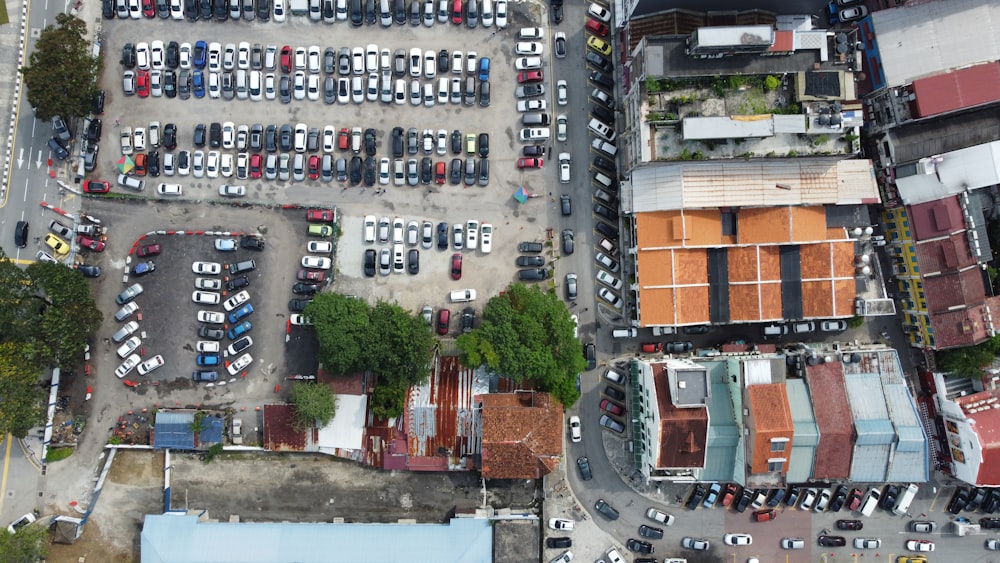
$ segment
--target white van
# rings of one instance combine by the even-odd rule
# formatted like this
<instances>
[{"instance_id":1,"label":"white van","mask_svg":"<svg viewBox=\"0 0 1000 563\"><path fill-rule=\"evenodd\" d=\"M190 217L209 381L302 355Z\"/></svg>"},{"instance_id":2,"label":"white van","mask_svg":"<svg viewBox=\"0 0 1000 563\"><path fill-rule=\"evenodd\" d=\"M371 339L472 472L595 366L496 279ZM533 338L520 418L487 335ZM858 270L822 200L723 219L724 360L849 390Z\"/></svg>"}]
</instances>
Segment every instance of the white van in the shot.
<instances>
[{"instance_id":1,"label":"white van","mask_svg":"<svg viewBox=\"0 0 1000 563\"><path fill-rule=\"evenodd\" d=\"M627 328L614 329L612 332L612 338L632 338L636 337L638 333L637 329L633 327Z\"/></svg>"},{"instance_id":2,"label":"white van","mask_svg":"<svg viewBox=\"0 0 1000 563\"><path fill-rule=\"evenodd\" d=\"M863 500L861 508L859 512L866 517L870 517L877 506L880 498L880 492L875 488L871 488Z\"/></svg>"},{"instance_id":3,"label":"white van","mask_svg":"<svg viewBox=\"0 0 1000 563\"><path fill-rule=\"evenodd\" d=\"M611 157L613 157L616 155L618 148L613 144L608 142L601 139L593 139L592 143L592 147L596 150L598 150L606 154Z\"/></svg>"},{"instance_id":4,"label":"white van","mask_svg":"<svg viewBox=\"0 0 1000 563\"><path fill-rule=\"evenodd\" d=\"M789 330L787 325L776 325L768 325L763 328L763 332L764 338L774 338L784 336L788 334Z\"/></svg>"},{"instance_id":5,"label":"white van","mask_svg":"<svg viewBox=\"0 0 1000 563\"><path fill-rule=\"evenodd\" d=\"M907 514L910 504L919 490L918 485L911 483L904 490L898 499L893 509L893 513L899 516Z\"/></svg>"},{"instance_id":6,"label":"white van","mask_svg":"<svg viewBox=\"0 0 1000 563\"><path fill-rule=\"evenodd\" d=\"M118 174L118 184L123 187L138 191L143 191L145 186L145 181L136 177L123 174Z\"/></svg>"}]
</instances>

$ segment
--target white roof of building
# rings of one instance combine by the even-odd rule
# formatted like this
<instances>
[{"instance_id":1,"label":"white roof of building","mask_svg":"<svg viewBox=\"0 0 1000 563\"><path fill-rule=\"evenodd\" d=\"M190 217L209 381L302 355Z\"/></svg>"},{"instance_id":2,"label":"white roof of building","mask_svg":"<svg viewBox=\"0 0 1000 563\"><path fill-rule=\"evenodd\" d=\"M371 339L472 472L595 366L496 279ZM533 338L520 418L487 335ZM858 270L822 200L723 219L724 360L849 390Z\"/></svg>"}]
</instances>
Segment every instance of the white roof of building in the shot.
<instances>
[{"instance_id":1,"label":"white roof of building","mask_svg":"<svg viewBox=\"0 0 1000 563\"><path fill-rule=\"evenodd\" d=\"M930 156L919 163L917 168L928 172L904 177L896 177L895 182L902 200L905 204L910 205L936 200L970 190L1000 184L1000 140L938 155Z\"/></svg>"},{"instance_id":2,"label":"white roof of building","mask_svg":"<svg viewBox=\"0 0 1000 563\"><path fill-rule=\"evenodd\" d=\"M846 205L879 203L879 194L870 160L839 160L826 157L822 158L757 159L748 161L738 160L675 163L653 162L636 168L631 174L632 196L632 209L634 213L684 209L704 209L724 207L765 207L795 205Z\"/></svg>"},{"instance_id":3,"label":"white roof of building","mask_svg":"<svg viewBox=\"0 0 1000 563\"><path fill-rule=\"evenodd\" d=\"M892 87L906 84L919 77L935 75L945 71L983 62L1000 60L1000 4L994 0L947 0L903 6L874 12L871 16L876 35L887 86Z\"/></svg>"},{"instance_id":4,"label":"white roof of building","mask_svg":"<svg viewBox=\"0 0 1000 563\"><path fill-rule=\"evenodd\" d=\"M705 117L687 117L682 120L684 140L748 138L758 138L771 137L778 133L793 133L797 134L806 132L806 117L802 114L789 116L772 114L760 115L713 116Z\"/></svg>"}]
</instances>

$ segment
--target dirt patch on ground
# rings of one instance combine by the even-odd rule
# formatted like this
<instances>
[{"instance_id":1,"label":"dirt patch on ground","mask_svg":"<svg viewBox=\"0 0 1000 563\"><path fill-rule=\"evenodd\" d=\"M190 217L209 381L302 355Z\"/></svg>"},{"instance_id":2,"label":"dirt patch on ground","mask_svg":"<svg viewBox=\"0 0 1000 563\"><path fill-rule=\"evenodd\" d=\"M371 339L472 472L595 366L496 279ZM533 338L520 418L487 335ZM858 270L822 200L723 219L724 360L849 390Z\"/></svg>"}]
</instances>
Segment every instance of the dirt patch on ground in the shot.
<instances>
[{"instance_id":1,"label":"dirt patch on ground","mask_svg":"<svg viewBox=\"0 0 1000 563\"><path fill-rule=\"evenodd\" d=\"M90 562L125 563L139 560L138 556L134 558L130 551L108 543L103 537L99 525L91 521L85 528L82 536L73 545L57 544L51 544L47 560L51 563L77 563L81 561Z\"/></svg>"},{"instance_id":2,"label":"dirt patch on ground","mask_svg":"<svg viewBox=\"0 0 1000 563\"><path fill-rule=\"evenodd\" d=\"M164 475L164 454L145 451L132 452L119 450L114 461L108 476L108 481L124 485L143 487L151 487L162 486Z\"/></svg>"}]
</instances>

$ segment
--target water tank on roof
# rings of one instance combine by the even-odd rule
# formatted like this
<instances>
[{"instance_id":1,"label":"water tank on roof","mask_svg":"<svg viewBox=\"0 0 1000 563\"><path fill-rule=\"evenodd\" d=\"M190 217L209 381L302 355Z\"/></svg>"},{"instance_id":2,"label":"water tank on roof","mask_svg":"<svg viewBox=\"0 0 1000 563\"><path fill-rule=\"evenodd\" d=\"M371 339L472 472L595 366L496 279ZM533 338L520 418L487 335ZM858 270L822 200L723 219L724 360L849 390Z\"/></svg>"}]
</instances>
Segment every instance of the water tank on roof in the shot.
<instances>
[{"instance_id":1,"label":"water tank on roof","mask_svg":"<svg viewBox=\"0 0 1000 563\"><path fill-rule=\"evenodd\" d=\"M874 229L870 226L869 226L864 229L865 236L866 235L871 236L873 233Z\"/></svg>"},{"instance_id":2,"label":"water tank on roof","mask_svg":"<svg viewBox=\"0 0 1000 563\"><path fill-rule=\"evenodd\" d=\"M830 116L824 113L821 113L817 119L817 123L820 125L827 126L830 124Z\"/></svg>"},{"instance_id":3,"label":"water tank on roof","mask_svg":"<svg viewBox=\"0 0 1000 563\"><path fill-rule=\"evenodd\" d=\"M820 359L818 357L814 356L810 356L806 359L806 363L811 366L814 366L819 364L820 363Z\"/></svg>"},{"instance_id":4,"label":"water tank on roof","mask_svg":"<svg viewBox=\"0 0 1000 563\"><path fill-rule=\"evenodd\" d=\"M851 356L851 363L860 363L862 358L861 359L861 355L857 353L853 353Z\"/></svg>"},{"instance_id":5,"label":"water tank on roof","mask_svg":"<svg viewBox=\"0 0 1000 563\"><path fill-rule=\"evenodd\" d=\"M851 232L852 236L859 237L862 235L863 231L860 227L855 227Z\"/></svg>"}]
</instances>

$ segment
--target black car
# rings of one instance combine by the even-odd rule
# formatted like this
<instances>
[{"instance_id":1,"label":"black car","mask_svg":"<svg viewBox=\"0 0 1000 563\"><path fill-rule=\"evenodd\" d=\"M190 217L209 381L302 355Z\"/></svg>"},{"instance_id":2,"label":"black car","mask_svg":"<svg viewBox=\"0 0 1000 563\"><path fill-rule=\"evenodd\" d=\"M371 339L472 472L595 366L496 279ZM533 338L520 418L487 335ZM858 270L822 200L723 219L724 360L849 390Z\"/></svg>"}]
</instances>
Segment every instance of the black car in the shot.
<instances>
[{"instance_id":1,"label":"black car","mask_svg":"<svg viewBox=\"0 0 1000 563\"><path fill-rule=\"evenodd\" d=\"M546 539L546 546L549 548L566 548L571 547L572 543L571 539L568 537L551 537Z\"/></svg>"},{"instance_id":2,"label":"black car","mask_svg":"<svg viewBox=\"0 0 1000 563\"><path fill-rule=\"evenodd\" d=\"M605 395L617 401L624 401L626 396L624 392L610 385L605 387L604 392Z\"/></svg>"},{"instance_id":3,"label":"black car","mask_svg":"<svg viewBox=\"0 0 1000 563\"><path fill-rule=\"evenodd\" d=\"M261 20L265 22L269 20L271 11L270 0L257 0L257 17Z\"/></svg>"},{"instance_id":4,"label":"black car","mask_svg":"<svg viewBox=\"0 0 1000 563\"><path fill-rule=\"evenodd\" d=\"M88 127L87 136L88 143L99 143L102 135L102 120L98 119L92 119Z\"/></svg>"},{"instance_id":5,"label":"black car","mask_svg":"<svg viewBox=\"0 0 1000 563\"><path fill-rule=\"evenodd\" d=\"M464 163L463 163L462 159L456 158L451 161L451 164L449 170L449 183L452 185L457 185L461 183L462 179Z\"/></svg>"},{"instance_id":6,"label":"black car","mask_svg":"<svg viewBox=\"0 0 1000 563\"><path fill-rule=\"evenodd\" d=\"M589 460L586 456L582 456L577 458L577 462L578 468L580 472L582 480L586 481L592 479L592 472L589 464Z\"/></svg>"},{"instance_id":7,"label":"black car","mask_svg":"<svg viewBox=\"0 0 1000 563\"><path fill-rule=\"evenodd\" d=\"M981 488L976 488L969 491L968 500L963 508L966 511L972 512L977 511L985 497L985 489Z\"/></svg>"},{"instance_id":8,"label":"black car","mask_svg":"<svg viewBox=\"0 0 1000 563\"><path fill-rule=\"evenodd\" d=\"M415 249L410 249L407 254L407 269L410 274L414 275L419 273L419 250Z\"/></svg>"},{"instance_id":9,"label":"black car","mask_svg":"<svg viewBox=\"0 0 1000 563\"><path fill-rule=\"evenodd\" d=\"M562 250L564 254L568 255L573 254L574 250L574 232L570 229L564 229L561 236L562 244Z\"/></svg>"},{"instance_id":10,"label":"black car","mask_svg":"<svg viewBox=\"0 0 1000 563\"><path fill-rule=\"evenodd\" d=\"M710 333L711 327L707 325L693 325L691 326L685 326L681 329L683 333L689 335L700 335Z\"/></svg>"},{"instance_id":11,"label":"black car","mask_svg":"<svg viewBox=\"0 0 1000 563\"><path fill-rule=\"evenodd\" d=\"M240 276L233 277L226 281L226 288L228 292L232 292L241 289L250 285L249 278L244 275Z\"/></svg>"},{"instance_id":12,"label":"black car","mask_svg":"<svg viewBox=\"0 0 1000 563\"><path fill-rule=\"evenodd\" d=\"M842 536L838 536L820 535L818 539L818 544L821 546L835 547L846 546L846 539Z\"/></svg>"},{"instance_id":13,"label":"black car","mask_svg":"<svg viewBox=\"0 0 1000 563\"><path fill-rule=\"evenodd\" d=\"M533 242L521 242L518 246L518 252L523 253L538 253L542 252L543 248L541 243Z\"/></svg>"},{"instance_id":14,"label":"black car","mask_svg":"<svg viewBox=\"0 0 1000 563\"><path fill-rule=\"evenodd\" d=\"M447 249L449 246L449 224L445 222L439 222L437 226L437 247L440 249Z\"/></svg>"},{"instance_id":15,"label":"black car","mask_svg":"<svg viewBox=\"0 0 1000 563\"><path fill-rule=\"evenodd\" d=\"M360 156L354 155L350 162L350 181L351 185L356 185L360 184L361 180L361 176L362 160Z\"/></svg>"},{"instance_id":16,"label":"black car","mask_svg":"<svg viewBox=\"0 0 1000 563\"><path fill-rule=\"evenodd\" d=\"M771 492L766 503L768 507L777 507L783 499L785 495L786 491L784 488L771 491Z\"/></svg>"},{"instance_id":17,"label":"black car","mask_svg":"<svg viewBox=\"0 0 1000 563\"><path fill-rule=\"evenodd\" d=\"M856 531L863 529L863 522L859 520L836 520L836 528L841 530L845 530Z\"/></svg>"},{"instance_id":18,"label":"black car","mask_svg":"<svg viewBox=\"0 0 1000 563\"><path fill-rule=\"evenodd\" d=\"M175 124L171 123L167 123L164 128L162 143L164 147L170 150L176 149L177 143L176 139L177 135L177 128Z\"/></svg>"},{"instance_id":19,"label":"black car","mask_svg":"<svg viewBox=\"0 0 1000 563\"><path fill-rule=\"evenodd\" d=\"M965 506L969 499L968 491L963 486L956 489L947 507L948 512L952 514L958 514Z\"/></svg>"},{"instance_id":20,"label":"black car","mask_svg":"<svg viewBox=\"0 0 1000 563\"><path fill-rule=\"evenodd\" d=\"M484 132L479 134L478 139L478 153L480 158L487 158L489 154L489 134Z\"/></svg>"},{"instance_id":21,"label":"black car","mask_svg":"<svg viewBox=\"0 0 1000 563\"><path fill-rule=\"evenodd\" d=\"M610 505L603 499L599 499L595 504L595 508L605 517L610 520L617 520L619 517L619 512Z\"/></svg>"},{"instance_id":22,"label":"black car","mask_svg":"<svg viewBox=\"0 0 1000 563\"><path fill-rule=\"evenodd\" d=\"M100 267L98 266L83 264L78 264L76 268L84 277L95 278L100 277L102 271Z\"/></svg>"},{"instance_id":23,"label":"black car","mask_svg":"<svg viewBox=\"0 0 1000 563\"><path fill-rule=\"evenodd\" d=\"M600 71L605 73L610 72L612 65L609 59L595 52L588 50L586 54L586 63L596 68Z\"/></svg>"},{"instance_id":24,"label":"black car","mask_svg":"<svg viewBox=\"0 0 1000 563\"><path fill-rule=\"evenodd\" d=\"M1000 518L983 518L978 521L982 529L996 529L1000 528Z\"/></svg>"},{"instance_id":25,"label":"black car","mask_svg":"<svg viewBox=\"0 0 1000 563\"><path fill-rule=\"evenodd\" d=\"M113 19L115 15L114 0L102 0L102 14L105 19Z\"/></svg>"},{"instance_id":26,"label":"black car","mask_svg":"<svg viewBox=\"0 0 1000 563\"><path fill-rule=\"evenodd\" d=\"M544 157L546 154L546 147L543 145L528 145L522 148L522 152L523 156L528 157Z\"/></svg>"},{"instance_id":27,"label":"black car","mask_svg":"<svg viewBox=\"0 0 1000 563\"><path fill-rule=\"evenodd\" d=\"M221 340L225 335L224 331L221 329L212 328L207 326L201 326L198 330L198 334L199 338L214 340Z\"/></svg>"},{"instance_id":28,"label":"black car","mask_svg":"<svg viewBox=\"0 0 1000 563\"><path fill-rule=\"evenodd\" d=\"M28 237L29 229L29 222L21 220L16 223L14 235L15 239L15 245L20 248L25 248Z\"/></svg>"},{"instance_id":29,"label":"black car","mask_svg":"<svg viewBox=\"0 0 1000 563\"><path fill-rule=\"evenodd\" d=\"M134 69L136 65L136 50L134 44L130 43L126 43L123 47L120 62L126 69Z\"/></svg>"},{"instance_id":30,"label":"black car","mask_svg":"<svg viewBox=\"0 0 1000 563\"><path fill-rule=\"evenodd\" d=\"M753 488L744 488L741 496L734 506L735 510L740 513L743 513L749 505L752 500L754 493Z\"/></svg>"},{"instance_id":31,"label":"black car","mask_svg":"<svg viewBox=\"0 0 1000 563\"><path fill-rule=\"evenodd\" d=\"M584 355L587 362L587 369L590 370L596 368L596 349L594 343L588 343L583 346Z\"/></svg>"},{"instance_id":32,"label":"black car","mask_svg":"<svg viewBox=\"0 0 1000 563\"><path fill-rule=\"evenodd\" d=\"M197 21L200 17L198 2L198 0L184 0L184 11L187 18L189 22L193 22Z\"/></svg>"},{"instance_id":33,"label":"black car","mask_svg":"<svg viewBox=\"0 0 1000 563\"><path fill-rule=\"evenodd\" d=\"M629 538L626 543L626 547L631 551L643 554L650 554L654 552L654 549L651 543L638 540L633 538Z\"/></svg>"},{"instance_id":34,"label":"black car","mask_svg":"<svg viewBox=\"0 0 1000 563\"><path fill-rule=\"evenodd\" d=\"M254 236L248 236L250 235L241 237L240 241L240 245L242 248L259 251L263 251L265 247L265 242L261 238Z\"/></svg>"},{"instance_id":35,"label":"black car","mask_svg":"<svg viewBox=\"0 0 1000 563\"><path fill-rule=\"evenodd\" d=\"M598 71L594 71L589 75L588 80L594 83L605 87L610 89L614 87L614 81L612 77L608 74Z\"/></svg>"},{"instance_id":36,"label":"black car","mask_svg":"<svg viewBox=\"0 0 1000 563\"><path fill-rule=\"evenodd\" d=\"M516 260L516 265L520 267L540 267L545 265L545 258L539 255L535 256L521 255Z\"/></svg>"},{"instance_id":37,"label":"black car","mask_svg":"<svg viewBox=\"0 0 1000 563\"><path fill-rule=\"evenodd\" d=\"M170 41L167 46L166 53L166 64L170 69L174 69L178 68L180 60L179 55L179 44L175 41Z\"/></svg>"},{"instance_id":38,"label":"black car","mask_svg":"<svg viewBox=\"0 0 1000 563\"><path fill-rule=\"evenodd\" d=\"M994 514L1000 506L1000 491L994 488L990 488L987 493L986 497L983 502L981 508L984 513Z\"/></svg>"},{"instance_id":39,"label":"black car","mask_svg":"<svg viewBox=\"0 0 1000 563\"><path fill-rule=\"evenodd\" d=\"M292 286L292 290L294 294L301 294L310 295L314 294L320 290L320 286L316 284L306 283L298 282L300 283L296 283Z\"/></svg>"},{"instance_id":40,"label":"black car","mask_svg":"<svg viewBox=\"0 0 1000 563\"><path fill-rule=\"evenodd\" d=\"M618 217L618 212L604 205L599 203L595 203L593 210L596 215L610 221L617 221Z\"/></svg>"},{"instance_id":41,"label":"black car","mask_svg":"<svg viewBox=\"0 0 1000 563\"><path fill-rule=\"evenodd\" d=\"M206 128L204 123L198 123L195 128L193 138L193 142L195 146L200 148L204 146L206 142Z\"/></svg>"},{"instance_id":42,"label":"black car","mask_svg":"<svg viewBox=\"0 0 1000 563\"><path fill-rule=\"evenodd\" d=\"M366 186L374 186L376 179L376 159L372 156L367 156L364 160L364 182Z\"/></svg>"},{"instance_id":43,"label":"black car","mask_svg":"<svg viewBox=\"0 0 1000 563\"><path fill-rule=\"evenodd\" d=\"M377 149L376 144L376 131L372 128L366 128L364 132L364 149L367 156L371 156L375 155Z\"/></svg>"},{"instance_id":44,"label":"black car","mask_svg":"<svg viewBox=\"0 0 1000 563\"><path fill-rule=\"evenodd\" d=\"M614 162L608 159L601 156L596 156L592 162L595 167L603 169L610 172L614 173L616 169L616 166Z\"/></svg>"},{"instance_id":45,"label":"black car","mask_svg":"<svg viewBox=\"0 0 1000 563\"><path fill-rule=\"evenodd\" d=\"M615 121L615 113L609 109L599 105L595 105L590 108L591 116L613 125Z\"/></svg>"},{"instance_id":46,"label":"black car","mask_svg":"<svg viewBox=\"0 0 1000 563\"><path fill-rule=\"evenodd\" d=\"M828 510L832 512L839 512L843 507L846 501L848 490L847 486L839 486L829 506Z\"/></svg>"},{"instance_id":47,"label":"black car","mask_svg":"<svg viewBox=\"0 0 1000 563\"><path fill-rule=\"evenodd\" d=\"M288 307L289 311L294 312L301 312L305 310L305 309L312 300L300 299L293 299L288 302Z\"/></svg>"},{"instance_id":48,"label":"black car","mask_svg":"<svg viewBox=\"0 0 1000 563\"><path fill-rule=\"evenodd\" d=\"M219 148L221 145L221 124L217 122L210 123L209 132L209 148Z\"/></svg>"},{"instance_id":49,"label":"black car","mask_svg":"<svg viewBox=\"0 0 1000 563\"><path fill-rule=\"evenodd\" d=\"M201 19L210 20L213 14L213 4L212 0L200 0L199 9Z\"/></svg>"},{"instance_id":50,"label":"black car","mask_svg":"<svg viewBox=\"0 0 1000 563\"><path fill-rule=\"evenodd\" d=\"M364 255L364 274L368 277L374 277L376 269L376 251L373 249L366 249Z\"/></svg>"},{"instance_id":51,"label":"black car","mask_svg":"<svg viewBox=\"0 0 1000 563\"><path fill-rule=\"evenodd\" d=\"M463 310L461 316L461 329L463 333L468 333L472 331L474 327L475 311L472 307L468 307Z\"/></svg>"},{"instance_id":52,"label":"black car","mask_svg":"<svg viewBox=\"0 0 1000 563\"><path fill-rule=\"evenodd\" d=\"M432 181L433 177L433 160L429 157L424 157L421 159L420 172L420 182L426 185Z\"/></svg>"},{"instance_id":53,"label":"black car","mask_svg":"<svg viewBox=\"0 0 1000 563\"><path fill-rule=\"evenodd\" d=\"M598 221L595 227L596 231L609 239L613 241L617 241L619 237L619 233L616 228L603 222Z\"/></svg>"},{"instance_id":54,"label":"black car","mask_svg":"<svg viewBox=\"0 0 1000 563\"><path fill-rule=\"evenodd\" d=\"M92 99L92 113L95 115L102 115L104 112L105 96L105 92L102 90L98 90Z\"/></svg>"},{"instance_id":55,"label":"black car","mask_svg":"<svg viewBox=\"0 0 1000 563\"><path fill-rule=\"evenodd\" d=\"M461 154L463 151L463 137L461 132L456 129L451 133L450 140L450 146L452 154Z\"/></svg>"},{"instance_id":56,"label":"black car","mask_svg":"<svg viewBox=\"0 0 1000 563\"><path fill-rule=\"evenodd\" d=\"M402 157L404 153L404 130L400 127L396 127L392 129L391 137L392 155L396 158Z\"/></svg>"},{"instance_id":57,"label":"black car","mask_svg":"<svg viewBox=\"0 0 1000 563\"><path fill-rule=\"evenodd\" d=\"M654 539L662 539L664 535L663 529L646 525L641 525L638 530L640 535L643 537Z\"/></svg>"},{"instance_id":58,"label":"black car","mask_svg":"<svg viewBox=\"0 0 1000 563\"><path fill-rule=\"evenodd\" d=\"M685 505L685 507L690 510L695 510L702 502L706 493L706 488L701 484L699 483L695 485ZM619 392L624 400L624 392L619 391Z\"/></svg>"},{"instance_id":59,"label":"black car","mask_svg":"<svg viewBox=\"0 0 1000 563\"><path fill-rule=\"evenodd\" d=\"M799 487L793 486L789 488L789 489L784 500L787 507L788 506L794 506L799 497L800 493Z\"/></svg>"},{"instance_id":60,"label":"black car","mask_svg":"<svg viewBox=\"0 0 1000 563\"><path fill-rule=\"evenodd\" d=\"M891 483L886 488L879 504L885 510L891 510L894 506L900 491L900 487Z\"/></svg>"},{"instance_id":61,"label":"black car","mask_svg":"<svg viewBox=\"0 0 1000 563\"><path fill-rule=\"evenodd\" d=\"M149 176L157 177L160 173L160 158L158 150L153 150L148 152L147 161L147 172Z\"/></svg>"},{"instance_id":62,"label":"black car","mask_svg":"<svg viewBox=\"0 0 1000 563\"><path fill-rule=\"evenodd\" d=\"M524 269L518 270L517 279L520 281L540 281L548 278L548 273L546 269L542 268L536 269Z\"/></svg>"},{"instance_id":63,"label":"black car","mask_svg":"<svg viewBox=\"0 0 1000 563\"><path fill-rule=\"evenodd\" d=\"M564 14L563 7L562 3L557 4L553 3L550 11L551 13L551 19L554 24L558 24L562 22L564 18Z\"/></svg>"}]
</instances>

